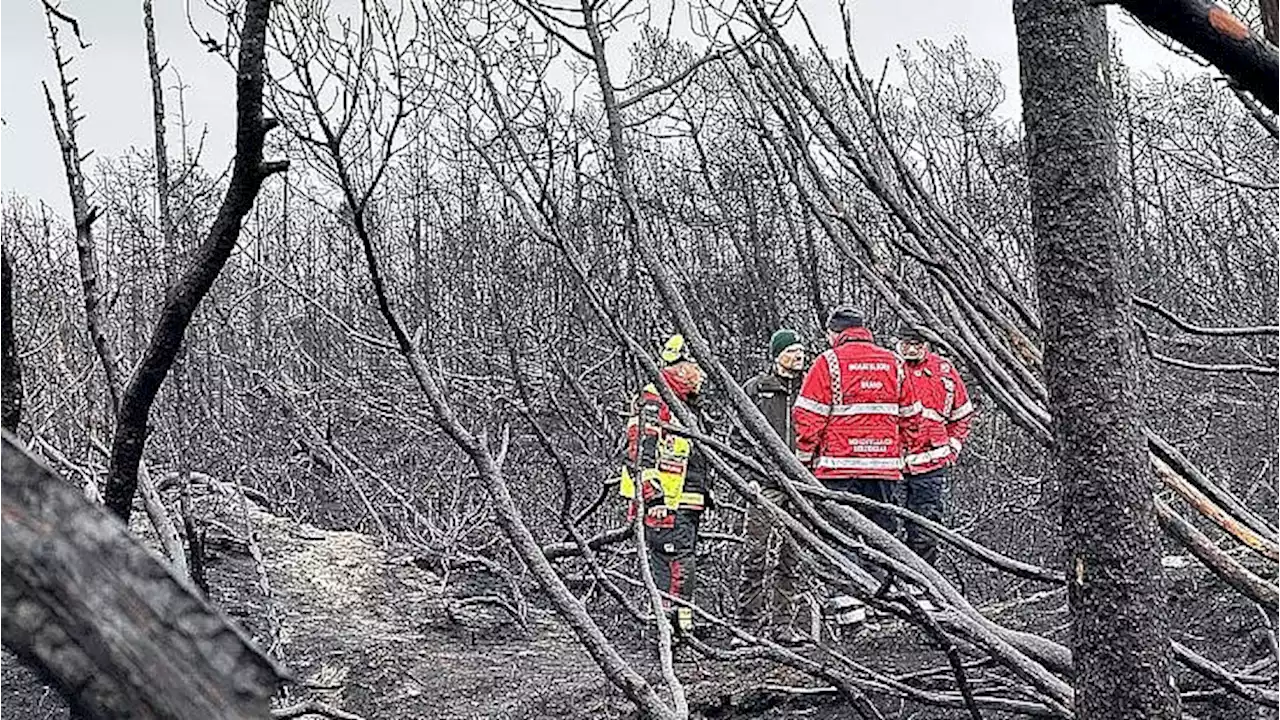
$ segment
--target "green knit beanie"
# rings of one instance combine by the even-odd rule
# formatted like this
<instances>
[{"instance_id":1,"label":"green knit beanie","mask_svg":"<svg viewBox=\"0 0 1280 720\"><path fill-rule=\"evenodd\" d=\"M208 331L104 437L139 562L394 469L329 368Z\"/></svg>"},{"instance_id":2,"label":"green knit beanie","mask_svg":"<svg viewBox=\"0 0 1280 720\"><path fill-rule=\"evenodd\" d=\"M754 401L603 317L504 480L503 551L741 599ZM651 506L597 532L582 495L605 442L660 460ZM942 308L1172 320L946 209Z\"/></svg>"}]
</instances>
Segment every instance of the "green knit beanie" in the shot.
<instances>
[{"instance_id":1,"label":"green knit beanie","mask_svg":"<svg viewBox=\"0 0 1280 720\"><path fill-rule=\"evenodd\" d=\"M785 351L795 345L803 345L799 336L795 331L786 328L777 330L771 337L770 344L770 357L775 360Z\"/></svg>"}]
</instances>

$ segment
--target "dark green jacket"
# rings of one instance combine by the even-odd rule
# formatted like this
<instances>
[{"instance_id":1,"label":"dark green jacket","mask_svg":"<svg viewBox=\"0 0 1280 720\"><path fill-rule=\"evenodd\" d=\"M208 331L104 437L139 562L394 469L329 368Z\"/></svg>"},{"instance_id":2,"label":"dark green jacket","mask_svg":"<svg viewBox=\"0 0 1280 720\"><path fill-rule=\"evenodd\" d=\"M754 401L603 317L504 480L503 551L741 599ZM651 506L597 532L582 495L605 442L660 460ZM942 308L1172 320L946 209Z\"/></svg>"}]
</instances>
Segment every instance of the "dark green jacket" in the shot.
<instances>
[{"instance_id":1,"label":"dark green jacket","mask_svg":"<svg viewBox=\"0 0 1280 720\"><path fill-rule=\"evenodd\" d=\"M787 379L777 374L776 370L771 369L747 381L743 389L761 411L775 431L787 444L791 450L795 450L795 432L792 416L792 408L798 396L803 379L802 375Z\"/></svg>"}]
</instances>

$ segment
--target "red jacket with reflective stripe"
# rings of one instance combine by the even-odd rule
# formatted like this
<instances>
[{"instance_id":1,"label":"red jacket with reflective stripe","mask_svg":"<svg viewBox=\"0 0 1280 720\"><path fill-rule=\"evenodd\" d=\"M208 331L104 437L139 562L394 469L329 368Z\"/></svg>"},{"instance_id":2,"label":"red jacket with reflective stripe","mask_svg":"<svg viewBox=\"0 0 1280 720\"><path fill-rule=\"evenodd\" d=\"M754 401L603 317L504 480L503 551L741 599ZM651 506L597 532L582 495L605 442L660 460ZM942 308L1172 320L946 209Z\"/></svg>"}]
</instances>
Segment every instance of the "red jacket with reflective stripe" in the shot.
<instances>
[{"instance_id":1,"label":"red jacket with reflective stripe","mask_svg":"<svg viewBox=\"0 0 1280 720\"><path fill-rule=\"evenodd\" d=\"M906 473L911 474L922 474L954 463L969 432L974 413L964 382L951 362L930 351L921 362L906 362L907 380L922 407L918 428L907 444L905 457Z\"/></svg>"},{"instance_id":2,"label":"red jacket with reflective stripe","mask_svg":"<svg viewBox=\"0 0 1280 720\"><path fill-rule=\"evenodd\" d=\"M659 446L675 434L661 428L662 424L678 426L679 422L654 386L650 383L633 399L627 425L627 462L634 474L634 481L641 490L641 499L646 508L661 504L663 499L661 490L643 479L643 471L662 467ZM700 510L704 509L707 490L708 470L705 454L699 443L691 443L691 451L683 469L684 483L679 509ZM662 380L678 399L688 402L691 390L671 368L663 368ZM645 524L651 527L673 527L675 519L674 512L661 518L645 515ZM633 501L628 512L629 520L639 511L638 504Z\"/></svg>"},{"instance_id":3,"label":"red jacket with reflective stripe","mask_svg":"<svg viewBox=\"0 0 1280 720\"><path fill-rule=\"evenodd\" d=\"M817 357L805 378L793 410L797 456L812 468L818 479L848 479L901 480L903 438L913 431L920 407L907 384L902 359L894 353L873 344L871 333L864 328L850 328L840 334L831 349Z\"/></svg>"}]
</instances>

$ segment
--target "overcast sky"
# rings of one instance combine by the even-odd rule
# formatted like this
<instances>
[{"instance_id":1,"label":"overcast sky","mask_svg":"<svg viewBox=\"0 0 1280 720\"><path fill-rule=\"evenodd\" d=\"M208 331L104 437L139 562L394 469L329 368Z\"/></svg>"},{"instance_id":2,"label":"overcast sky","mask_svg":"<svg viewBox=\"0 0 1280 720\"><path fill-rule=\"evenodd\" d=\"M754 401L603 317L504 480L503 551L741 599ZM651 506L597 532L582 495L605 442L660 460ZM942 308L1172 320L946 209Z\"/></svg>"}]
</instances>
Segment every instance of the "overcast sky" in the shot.
<instances>
[{"instance_id":1,"label":"overcast sky","mask_svg":"<svg viewBox=\"0 0 1280 720\"><path fill-rule=\"evenodd\" d=\"M77 57L70 69L79 79L75 87L81 112L87 116L78 133L82 151L93 149L98 158L119 155L134 146L148 150L152 147L151 104L140 3L117 0L64 0L62 7L79 20L88 48L79 49L69 31L61 31L64 49ZM0 160L0 189L43 200L64 216L70 215L65 180L40 85L47 80L57 99L56 77L40 0L5 0L0 18ZM926 38L942 45L963 34L973 54L999 63L1009 92L1004 114L1015 118L1018 111L1016 44L1010 0L852 0L856 50L869 74L900 46L910 46ZM161 56L168 59L171 70L165 72L170 152L176 152L178 137L177 71L186 85L185 106L192 144L206 128L205 167L220 169L230 159L234 118L233 71L222 59L205 51L190 28L185 7L190 6L196 27L221 38L223 25L209 14L200 0L155 0L156 29ZM1196 67L1159 46L1130 20L1113 12L1111 26L1119 34L1125 59L1136 70L1149 73L1194 71ZM808 0L805 4L815 16L825 11L829 21L818 24L829 33L822 41L843 45L835 2ZM615 83L625 78L626 68L613 67Z\"/></svg>"}]
</instances>

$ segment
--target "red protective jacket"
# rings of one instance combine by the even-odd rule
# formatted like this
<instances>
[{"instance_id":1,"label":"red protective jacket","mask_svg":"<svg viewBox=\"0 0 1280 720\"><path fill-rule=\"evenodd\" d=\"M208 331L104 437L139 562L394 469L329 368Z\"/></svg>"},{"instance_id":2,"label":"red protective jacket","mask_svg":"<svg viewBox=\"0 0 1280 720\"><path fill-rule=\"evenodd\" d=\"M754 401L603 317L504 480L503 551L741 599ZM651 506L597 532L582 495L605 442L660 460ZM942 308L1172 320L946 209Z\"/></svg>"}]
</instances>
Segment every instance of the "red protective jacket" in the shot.
<instances>
[{"instance_id":1,"label":"red protective jacket","mask_svg":"<svg viewBox=\"0 0 1280 720\"><path fill-rule=\"evenodd\" d=\"M907 362L908 383L912 386L914 396L922 405L918 429L907 444L905 462L907 474L917 475L951 465L957 459L963 442L968 436L974 413L964 382L952 363L930 351L921 362Z\"/></svg>"},{"instance_id":2,"label":"red protective jacket","mask_svg":"<svg viewBox=\"0 0 1280 720\"><path fill-rule=\"evenodd\" d=\"M864 328L850 328L840 334L831 349L818 356L805 377L793 411L797 456L812 468L818 479L861 479L900 480L903 466L902 453L904 441L914 430L921 406L912 395L911 386L905 382L903 360L894 353L873 344L871 333Z\"/></svg>"},{"instance_id":3,"label":"red protective jacket","mask_svg":"<svg viewBox=\"0 0 1280 720\"><path fill-rule=\"evenodd\" d=\"M662 428L662 424L679 427L679 421L653 385L649 383L633 401L627 425L627 464L633 476L634 492L628 493L624 487L622 492L633 500L628 517L632 518L642 504L646 509L667 502L674 509L701 511L706 505L709 469L703 448L699 444ZM689 402L692 390L672 368L663 368L662 380L679 400ZM661 472L681 477L679 489L671 488L673 493L669 498L665 494L660 480ZM645 515L645 523L652 527L672 527L676 518L673 513L660 518Z\"/></svg>"}]
</instances>

